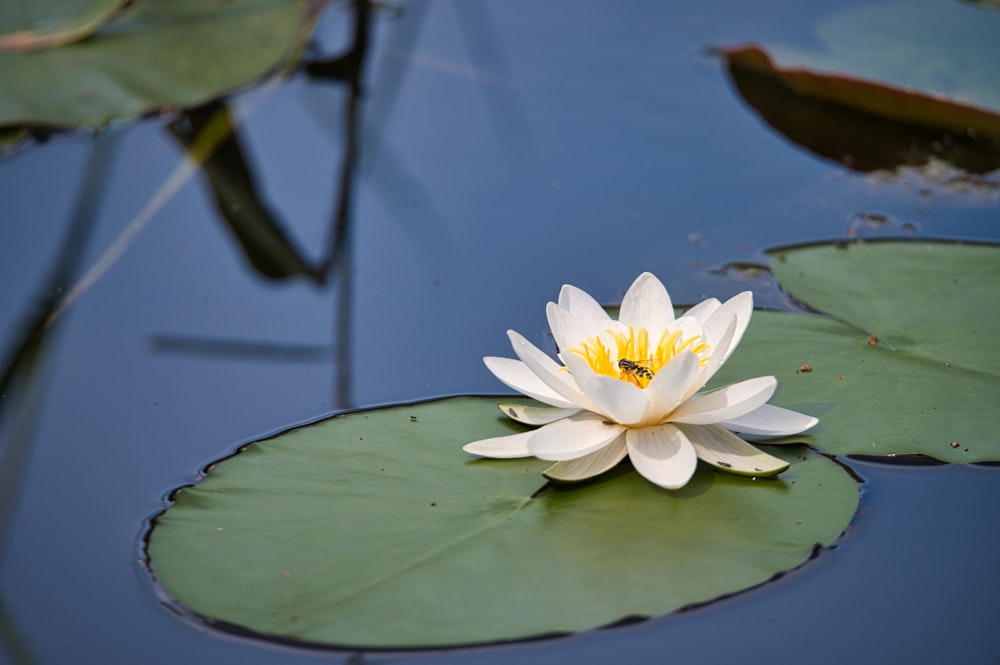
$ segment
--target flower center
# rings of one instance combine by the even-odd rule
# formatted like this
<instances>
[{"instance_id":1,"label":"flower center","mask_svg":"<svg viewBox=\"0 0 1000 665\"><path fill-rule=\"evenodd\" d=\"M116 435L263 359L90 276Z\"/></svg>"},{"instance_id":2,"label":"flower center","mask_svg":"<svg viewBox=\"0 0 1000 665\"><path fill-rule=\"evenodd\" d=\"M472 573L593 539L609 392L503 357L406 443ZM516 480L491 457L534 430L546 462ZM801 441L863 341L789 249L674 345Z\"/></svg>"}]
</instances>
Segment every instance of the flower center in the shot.
<instances>
[{"instance_id":1,"label":"flower center","mask_svg":"<svg viewBox=\"0 0 1000 665\"><path fill-rule=\"evenodd\" d=\"M702 341L701 335L694 335L685 339L679 330L664 332L654 346L650 342L648 330L641 326L637 331L630 325L627 332L606 330L614 345L610 346L600 337L590 338L570 351L585 361L597 373L618 378L643 388L647 387L652 377L681 352L688 350L699 356L700 365L704 366L709 360L709 345Z\"/></svg>"}]
</instances>

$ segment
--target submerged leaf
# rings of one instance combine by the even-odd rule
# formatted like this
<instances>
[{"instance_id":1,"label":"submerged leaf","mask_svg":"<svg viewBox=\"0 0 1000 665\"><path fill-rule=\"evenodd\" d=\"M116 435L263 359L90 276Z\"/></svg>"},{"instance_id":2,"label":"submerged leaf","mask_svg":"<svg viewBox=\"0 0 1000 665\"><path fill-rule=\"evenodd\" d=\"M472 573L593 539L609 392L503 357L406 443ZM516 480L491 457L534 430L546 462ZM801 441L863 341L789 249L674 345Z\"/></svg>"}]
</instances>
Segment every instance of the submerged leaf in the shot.
<instances>
[{"instance_id":1,"label":"submerged leaf","mask_svg":"<svg viewBox=\"0 0 1000 665\"><path fill-rule=\"evenodd\" d=\"M858 503L857 485L838 465L799 446L770 451L792 465L779 479L754 479L716 472L702 464L688 486L674 493L651 486L627 465L585 485L547 485L540 473L548 463L533 459L473 460L459 450L468 440L511 433L519 427L497 413L494 399L457 398L354 413L309 425L257 443L213 467L201 484L178 492L176 503L156 520L147 545L155 577L177 601L202 616L263 635L338 645L386 647L448 645L488 642L594 628L628 617L661 614L752 587L808 560L817 544L829 545L846 527Z\"/></svg>"}]
</instances>

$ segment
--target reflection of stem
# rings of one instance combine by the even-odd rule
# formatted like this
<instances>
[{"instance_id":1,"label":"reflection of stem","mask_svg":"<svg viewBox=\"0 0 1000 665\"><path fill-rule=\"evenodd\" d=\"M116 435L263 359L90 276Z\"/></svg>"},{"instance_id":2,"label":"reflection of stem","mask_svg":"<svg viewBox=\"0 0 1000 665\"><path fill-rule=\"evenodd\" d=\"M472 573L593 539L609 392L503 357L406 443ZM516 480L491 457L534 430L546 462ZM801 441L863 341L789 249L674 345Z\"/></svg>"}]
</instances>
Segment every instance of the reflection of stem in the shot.
<instances>
[{"instance_id":1,"label":"reflection of stem","mask_svg":"<svg viewBox=\"0 0 1000 665\"><path fill-rule=\"evenodd\" d=\"M6 602L0 596L0 640L6 648L7 654L12 657L11 661L20 665L33 665L38 662L30 652L27 644L20 633L19 629L15 623L11 614L8 610Z\"/></svg>"},{"instance_id":2,"label":"reflection of stem","mask_svg":"<svg viewBox=\"0 0 1000 665\"><path fill-rule=\"evenodd\" d=\"M203 356L215 358L250 359L261 361L288 362L324 362L330 357L330 349L328 345L286 344L263 341L167 335L155 335L150 340L151 351L159 353L180 354L192 356Z\"/></svg>"},{"instance_id":3,"label":"reflection of stem","mask_svg":"<svg viewBox=\"0 0 1000 665\"><path fill-rule=\"evenodd\" d=\"M429 5L427 1L411 2L405 6L406 20L399 23L382 41L391 53L397 53L406 57L379 59L373 76L378 87L378 96L368 108L368 126L377 129L365 133L365 155L362 170L365 177L370 177L381 151L383 142L380 130L387 126L407 74L407 66L411 61ZM403 171L401 165L398 170Z\"/></svg>"},{"instance_id":4,"label":"reflection of stem","mask_svg":"<svg viewBox=\"0 0 1000 665\"><path fill-rule=\"evenodd\" d=\"M363 123L358 136L359 143L355 176L357 181L366 180L385 208L391 221L396 223L404 241L418 256L429 255L432 248L450 256L453 263L462 260L441 213L436 210L433 197L386 142L380 130L387 126L407 75L409 65L419 62L414 52L429 3L425 0L407 1L405 9L406 18L393 26L380 41L380 51L390 57L372 58L366 84L377 90L377 95L365 100ZM349 55L333 59L309 63L306 68L310 76L341 82L350 81L356 66L350 64ZM328 112L315 105L308 105L305 110L316 115L322 127L339 144L343 139L339 128L328 127L326 121Z\"/></svg>"},{"instance_id":5,"label":"reflection of stem","mask_svg":"<svg viewBox=\"0 0 1000 665\"><path fill-rule=\"evenodd\" d=\"M210 122L188 149L188 155L175 168L143 208L126 226L93 264L72 287L51 314L44 325L49 326L71 306L76 300L99 280L121 257L134 240L159 211L199 168L227 135L223 127L215 126ZM273 80L264 87L257 99L261 100L277 86L278 80ZM245 106L237 120L232 125L238 124L255 108L256 104ZM227 118L221 118L216 121L222 125Z\"/></svg>"},{"instance_id":6,"label":"reflection of stem","mask_svg":"<svg viewBox=\"0 0 1000 665\"><path fill-rule=\"evenodd\" d=\"M200 160L206 181L212 192L219 216L252 267L263 277L276 280L302 276L317 282L322 281L314 267L296 246L281 220L259 193L256 178L244 152L238 126L234 123L229 102L216 100L186 111L180 117L168 124L168 130L187 150L195 148L206 132L220 136L213 151Z\"/></svg>"},{"instance_id":7,"label":"reflection of stem","mask_svg":"<svg viewBox=\"0 0 1000 665\"><path fill-rule=\"evenodd\" d=\"M0 395L6 395L11 383L43 340L45 330L51 325L62 306L58 300L58 296L72 279L77 270L82 250L92 229L104 190L104 186L117 138L115 134L104 140L96 140L93 145L77 201L54 268L35 315L23 328L23 333L11 347L0 375ZM4 403L0 402L1 409Z\"/></svg>"},{"instance_id":8,"label":"reflection of stem","mask_svg":"<svg viewBox=\"0 0 1000 665\"><path fill-rule=\"evenodd\" d=\"M24 367L29 364L42 341L46 330L55 316L53 312L58 310L58 296L71 280L76 272L104 192L104 186L117 140L116 134L104 139L94 141L75 206L53 270L35 313L22 329L22 333L10 348L0 376L0 396L9 394L10 384ZM0 416L6 403L0 400ZM5 468L0 464L0 473Z\"/></svg>"},{"instance_id":9,"label":"reflection of stem","mask_svg":"<svg viewBox=\"0 0 1000 665\"><path fill-rule=\"evenodd\" d=\"M532 180L538 182L538 162L536 158L529 124L513 85L501 36L489 12L489 4L453 0L452 5L468 53L477 73L474 78L479 84L497 141L504 152L512 173L524 173L526 169ZM498 73L485 76L491 69Z\"/></svg>"},{"instance_id":10,"label":"reflection of stem","mask_svg":"<svg viewBox=\"0 0 1000 665\"><path fill-rule=\"evenodd\" d=\"M35 315L28 321L7 355L0 380L0 416L4 420L0 432L0 569L2 569L17 503L30 455L34 432L44 393L45 346L51 314L57 304L56 295L73 277L99 211L117 139L113 136L93 143L81 187L57 258ZM6 605L0 598L0 637L10 654L22 662L32 662L7 610Z\"/></svg>"},{"instance_id":11,"label":"reflection of stem","mask_svg":"<svg viewBox=\"0 0 1000 665\"><path fill-rule=\"evenodd\" d=\"M335 324L335 359L337 366L334 393L334 404L341 408L348 408L351 404L351 340L353 288L353 276L351 271L353 247L350 219L354 174L357 161L358 145L358 101L360 96L363 67L368 44L368 33L370 21L370 3L364 0L355 4L354 41L348 53L337 60L346 72L345 80L349 83L350 87L346 102L344 132L345 148L339 176L339 189L340 195L333 219L327 258L322 265L322 273L327 274L332 273L337 282L337 312Z\"/></svg>"}]
</instances>

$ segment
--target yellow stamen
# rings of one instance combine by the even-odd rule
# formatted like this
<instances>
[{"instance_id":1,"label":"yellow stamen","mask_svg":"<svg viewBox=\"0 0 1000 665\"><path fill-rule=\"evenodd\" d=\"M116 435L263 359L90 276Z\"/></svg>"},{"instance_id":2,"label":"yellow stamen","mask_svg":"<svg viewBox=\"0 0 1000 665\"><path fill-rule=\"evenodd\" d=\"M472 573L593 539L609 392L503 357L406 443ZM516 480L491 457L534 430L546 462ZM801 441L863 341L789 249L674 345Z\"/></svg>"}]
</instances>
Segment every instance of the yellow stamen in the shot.
<instances>
[{"instance_id":1,"label":"yellow stamen","mask_svg":"<svg viewBox=\"0 0 1000 665\"><path fill-rule=\"evenodd\" d=\"M615 377L632 383L641 388L647 387L651 378L674 358L684 351L696 353L703 368L709 360L709 345L698 335L684 339L680 331L664 331L655 346L651 348L648 330L643 327L636 330L630 325L627 333L623 331L606 330L614 346L610 348L600 336L592 337L570 351L586 362L596 373Z\"/></svg>"}]
</instances>

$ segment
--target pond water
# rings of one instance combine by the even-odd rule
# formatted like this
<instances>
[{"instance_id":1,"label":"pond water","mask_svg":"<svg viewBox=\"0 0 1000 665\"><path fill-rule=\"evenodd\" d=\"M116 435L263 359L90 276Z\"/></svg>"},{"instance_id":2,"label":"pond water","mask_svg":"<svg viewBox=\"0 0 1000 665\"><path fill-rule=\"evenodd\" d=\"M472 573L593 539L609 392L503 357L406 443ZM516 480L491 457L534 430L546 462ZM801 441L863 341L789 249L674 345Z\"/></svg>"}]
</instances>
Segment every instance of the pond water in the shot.
<instances>
[{"instance_id":1,"label":"pond water","mask_svg":"<svg viewBox=\"0 0 1000 665\"><path fill-rule=\"evenodd\" d=\"M6 450L31 448L20 474L3 468L2 517L12 517L2 539L2 658L15 663L361 662L357 653L290 648L219 633L180 619L162 604L141 561L144 524L174 487L193 481L203 466L255 438L337 410L453 394L496 393L501 387L480 362L483 355L509 355L505 329L515 329L538 341L545 336L544 304L568 281L611 304L644 269L658 274L679 304L754 288L758 304L782 306L784 299L766 273L725 269L730 264L763 263L765 247L861 234L1000 241L1000 197L993 188L957 192L913 172L892 177L853 172L785 141L744 106L706 47L756 41L813 46L817 21L848 7L777 1L680 3L409 2L377 11L367 69L351 215L349 280L322 287L302 278L271 280L253 269L223 223L202 175L184 181L114 263L51 327L29 378L3 395ZM666 659L787 663L896 662L998 663L1000 533L993 513L1000 498L1000 469L988 466L903 466L846 460L864 481L861 511L836 547L768 585L699 608L622 627L521 644L416 653L365 653L363 660L407 662L662 662ZM150 119L97 136L64 135L0 160L0 340L6 353L49 289L47 280L73 213L93 204L95 227L75 249L82 270L92 266L166 182L185 153L162 119ZM311 261L324 256L339 189L346 89L302 74L280 87L250 91L235 98L243 147L260 195ZM317 52L333 54L348 40L350 12L339 4L326 11L317 34Z\"/></svg>"}]
</instances>

